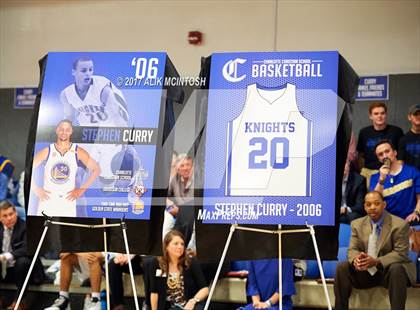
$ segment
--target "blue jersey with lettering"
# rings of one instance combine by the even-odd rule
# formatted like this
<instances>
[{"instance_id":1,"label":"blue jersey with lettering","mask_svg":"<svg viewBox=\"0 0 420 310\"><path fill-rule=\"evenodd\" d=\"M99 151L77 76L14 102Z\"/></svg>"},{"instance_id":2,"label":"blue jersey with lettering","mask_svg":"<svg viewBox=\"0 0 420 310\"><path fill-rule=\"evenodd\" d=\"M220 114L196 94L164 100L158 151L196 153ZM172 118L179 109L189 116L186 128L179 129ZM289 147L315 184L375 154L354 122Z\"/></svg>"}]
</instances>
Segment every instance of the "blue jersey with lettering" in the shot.
<instances>
[{"instance_id":1,"label":"blue jersey with lettering","mask_svg":"<svg viewBox=\"0 0 420 310\"><path fill-rule=\"evenodd\" d=\"M420 193L420 173L418 169L412 166L404 164L402 170L396 175L387 175L384 185L383 195L387 204L386 210L392 214L404 219L414 211L417 201L416 195ZM378 182L379 178L379 172L371 176L370 190L373 190Z\"/></svg>"}]
</instances>

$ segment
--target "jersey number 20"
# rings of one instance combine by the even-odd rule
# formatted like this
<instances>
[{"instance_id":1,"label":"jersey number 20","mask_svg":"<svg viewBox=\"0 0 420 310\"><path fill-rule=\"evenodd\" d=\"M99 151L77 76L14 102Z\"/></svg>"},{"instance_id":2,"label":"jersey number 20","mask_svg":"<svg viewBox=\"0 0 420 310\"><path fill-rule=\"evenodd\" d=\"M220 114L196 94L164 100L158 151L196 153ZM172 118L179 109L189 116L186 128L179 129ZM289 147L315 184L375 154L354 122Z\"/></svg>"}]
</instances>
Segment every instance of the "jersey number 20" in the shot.
<instances>
[{"instance_id":1,"label":"jersey number 20","mask_svg":"<svg viewBox=\"0 0 420 310\"><path fill-rule=\"evenodd\" d=\"M90 121L90 123L96 123L106 121L108 118L108 114L104 111L96 111L98 112L89 113L85 113L86 116L89 117Z\"/></svg>"},{"instance_id":2,"label":"jersey number 20","mask_svg":"<svg viewBox=\"0 0 420 310\"><path fill-rule=\"evenodd\" d=\"M289 161L289 142L287 138L281 137L275 137L269 141L265 138L261 137L255 137L249 140L249 146L259 146L259 149L254 150L249 153L249 160L248 169L267 169L267 164L266 155L269 154L270 161L269 162L270 166L274 169L284 169L288 167ZM283 154L281 163L277 161L278 159L277 154L278 147L282 147Z\"/></svg>"}]
</instances>

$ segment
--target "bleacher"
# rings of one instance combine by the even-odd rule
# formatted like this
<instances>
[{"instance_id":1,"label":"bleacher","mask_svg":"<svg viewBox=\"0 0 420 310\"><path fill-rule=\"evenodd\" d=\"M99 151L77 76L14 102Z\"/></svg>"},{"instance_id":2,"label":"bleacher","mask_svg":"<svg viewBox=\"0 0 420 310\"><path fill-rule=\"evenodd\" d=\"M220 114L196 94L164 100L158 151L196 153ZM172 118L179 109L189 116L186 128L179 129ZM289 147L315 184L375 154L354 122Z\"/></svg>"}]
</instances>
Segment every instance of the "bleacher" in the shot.
<instances>
[{"instance_id":1,"label":"bleacher","mask_svg":"<svg viewBox=\"0 0 420 310\"><path fill-rule=\"evenodd\" d=\"M293 299L293 303L294 307L310 308L327 308L327 303L320 278L317 262L308 260L306 274L304 279L295 283L297 292ZM237 276L222 278L218 282L211 302L239 304L245 304L247 300L246 297L246 279L242 274L241 278ZM387 290L381 287L376 287L371 289L360 290L354 289L350 301L350 309L373 309L377 310L390 308ZM335 267L339 261L346 260L346 254L351 232L350 225L341 224L339 235L339 249L337 261L323 261L323 267L325 276L327 280L327 286L330 299L333 305L334 303L333 281L335 273ZM418 273L417 282L417 286L408 288L406 310L415 310L419 309L420 301L420 258L417 253L411 252L410 257L416 264ZM36 292L49 292L58 293L59 289L58 285L48 284L44 284L39 286L29 286L29 291ZM87 294L91 291L89 287L81 287L76 279L72 283L69 293L82 294ZM144 289L142 276L135 276L137 292L139 297L144 297ZM129 275L124 275L124 281L125 295L128 297L133 296ZM0 289L6 289L10 290L15 289L13 285L0 283ZM102 287L105 288L105 281L102 281Z\"/></svg>"}]
</instances>

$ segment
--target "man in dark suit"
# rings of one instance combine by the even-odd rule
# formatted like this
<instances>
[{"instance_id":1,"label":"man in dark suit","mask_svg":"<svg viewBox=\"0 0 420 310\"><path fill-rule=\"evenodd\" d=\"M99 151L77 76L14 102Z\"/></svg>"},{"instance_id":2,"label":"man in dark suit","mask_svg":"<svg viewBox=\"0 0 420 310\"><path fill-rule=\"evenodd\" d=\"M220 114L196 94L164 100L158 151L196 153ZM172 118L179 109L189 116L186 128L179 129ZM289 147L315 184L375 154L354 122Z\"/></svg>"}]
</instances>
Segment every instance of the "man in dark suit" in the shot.
<instances>
[{"instance_id":1,"label":"man in dark suit","mask_svg":"<svg viewBox=\"0 0 420 310\"><path fill-rule=\"evenodd\" d=\"M386 203L381 193L373 191L366 194L364 205L367 216L351 222L352 234L348 251L348 261L338 264L334 283L335 305L336 310L348 309L348 303L353 287L360 289L381 286L388 288L391 310L405 309L407 286L415 283L416 271L415 265L408 259L409 243L408 233L410 228L407 222L385 211Z\"/></svg>"},{"instance_id":2,"label":"man in dark suit","mask_svg":"<svg viewBox=\"0 0 420 310\"><path fill-rule=\"evenodd\" d=\"M366 194L366 180L364 177L357 173L352 163L348 161L345 166L342 187L342 201L340 209L340 223L349 223L355 219L359 218L366 215L363 205L364 203L364 198Z\"/></svg>"},{"instance_id":3,"label":"man in dark suit","mask_svg":"<svg viewBox=\"0 0 420 310\"><path fill-rule=\"evenodd\" d=\"M2 201L0 204L0 241L1 249L0 260L2 268L2 274L0 278L0 281L15 283L17 287L15 298L17 299L22 288L32 260L27 254L26 243L26 226L25 222L18 218L16 210L14 205L7 201ZM36 284L42 283L45 275L40 261L37 259L31 278L32 282ZM16 302L13 302L8 308L13 309ZM22 302L18 309L25 309Z\"/></svg>"}]
</instances>

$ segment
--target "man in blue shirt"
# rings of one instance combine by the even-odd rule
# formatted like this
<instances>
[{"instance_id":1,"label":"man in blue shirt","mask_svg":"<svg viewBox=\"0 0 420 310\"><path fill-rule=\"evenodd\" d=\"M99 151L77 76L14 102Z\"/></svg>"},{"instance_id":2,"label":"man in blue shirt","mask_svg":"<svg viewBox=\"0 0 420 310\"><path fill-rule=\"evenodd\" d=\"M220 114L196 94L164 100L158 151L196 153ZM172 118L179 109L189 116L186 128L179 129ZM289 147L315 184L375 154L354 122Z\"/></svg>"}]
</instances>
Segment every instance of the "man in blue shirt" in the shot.
<instances>
[{"instance_id":1,"label":"man in blue shirt","mask_svg":"<svg viewBox=\"0 0 420 310\"><path fill-rule=\"evenodd\" d=\"M397 152L389 140L382 140L375 146L375 153L378 159L382 164L378 172L371 177L370 190L374 190L380 192L384 197L387 204L387 211L409 222L418 222L420 219L420 173L417 168L403 163L397 160Z\"/></svg>"}]
</instances>

